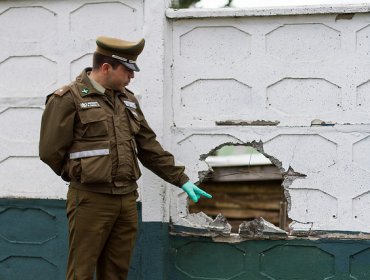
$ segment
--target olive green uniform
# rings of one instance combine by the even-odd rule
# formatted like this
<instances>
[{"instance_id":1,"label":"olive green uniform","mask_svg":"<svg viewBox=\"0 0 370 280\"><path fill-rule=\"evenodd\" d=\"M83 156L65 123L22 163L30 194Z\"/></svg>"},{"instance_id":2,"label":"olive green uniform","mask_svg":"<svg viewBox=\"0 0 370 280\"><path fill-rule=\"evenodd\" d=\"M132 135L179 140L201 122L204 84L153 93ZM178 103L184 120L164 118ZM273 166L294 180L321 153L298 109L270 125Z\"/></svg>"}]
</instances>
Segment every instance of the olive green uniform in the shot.
<instances>
[{"instance_id":1,"label":"olive green uniform","mask_svg":"<svg viewBox=\"0 0 370 280\"><path fill-rule=\"evenodd\" d=\"M67 212L70 230L70 247L67 279L91 279L96 266L98 279L125 279L135 238L137 225L136 200L137 196L137 181L141 174L137 160L167 182L180 187L189 180L184 171L184 167L175 166L173 156L162 148L156 139L156 135L149 126L134 95L125 88L121 93L107 90L103 93L94 87L87 73L92 69L85 69L74 82L58 90L48 98L42 119L39 150L41 159L52 168L54 172L70 183L67 199Z\"/></svg>"}]
</instances>

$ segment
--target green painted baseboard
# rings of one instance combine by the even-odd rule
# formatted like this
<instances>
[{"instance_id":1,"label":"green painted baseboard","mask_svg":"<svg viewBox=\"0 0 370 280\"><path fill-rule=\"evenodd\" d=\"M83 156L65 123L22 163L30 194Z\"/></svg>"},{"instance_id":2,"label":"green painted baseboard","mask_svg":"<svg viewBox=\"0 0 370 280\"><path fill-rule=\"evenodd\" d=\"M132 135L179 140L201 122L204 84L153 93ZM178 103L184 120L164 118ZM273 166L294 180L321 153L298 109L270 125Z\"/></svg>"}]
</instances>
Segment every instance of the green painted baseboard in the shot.
<instances>
[{"instance_id":1,"label":"green painted baseboard","mask_svg":"<svg viewBox=\"0 0 370 280\"><path fill-rule=\"evenodd\" d=\"M352 279L363 280L370 279L370 240L319 240L315 241L304 239L299 239L286 241L282 240L252 240L234 244L222 243L216 243L206 238L170 237L170 268L169 279L183 280L188 279L197 279L208 280L212 279L253 280L262 279L285 280L323 280L336 279L347 280Z\"/></svg>"},{"instance_id":2,"label":"green painted baseboard","mask_svg":"<svg viewBox=\"0 0 370 280\"><path fill-rule=\"evenodd\" d=\"M370 280L370 240L331 240L327 239L315 240L302 239L286 240L253 240L236 243L218 243L209 238L199 237L185 237L169 235L169 224L157 222L139 222L139 231L135 251L129 274L129 280L224 280L252 280L256 279L289 280L342 280L346 279L363 280ZM65 200L17 199L0 199L0 280L60 280L65 279L65 274L67 255L67 221L65 213ZM138 209L141 214L141 204L138 202Z\"/></svg>"}]
</instances>

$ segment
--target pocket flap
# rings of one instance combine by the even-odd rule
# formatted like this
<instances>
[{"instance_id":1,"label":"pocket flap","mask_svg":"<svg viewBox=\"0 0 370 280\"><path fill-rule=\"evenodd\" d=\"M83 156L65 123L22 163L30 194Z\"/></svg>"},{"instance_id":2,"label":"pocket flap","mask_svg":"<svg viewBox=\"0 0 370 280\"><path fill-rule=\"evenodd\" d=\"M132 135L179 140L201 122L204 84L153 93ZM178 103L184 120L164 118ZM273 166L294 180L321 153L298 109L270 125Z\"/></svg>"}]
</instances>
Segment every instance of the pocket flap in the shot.
<instances>
[{"instance_id":1,"label":"pocket flap","mask_svg":"<svg viewBox=\"0 0 370 280\"><path fill-rule=\"evenodd\" d=\"M104 109L98 108L90 108L88 109L80 110L79 113L78 112L82 124L87 124L89 123L103 121L107 119Z\"/></svg>"}]
</instances>

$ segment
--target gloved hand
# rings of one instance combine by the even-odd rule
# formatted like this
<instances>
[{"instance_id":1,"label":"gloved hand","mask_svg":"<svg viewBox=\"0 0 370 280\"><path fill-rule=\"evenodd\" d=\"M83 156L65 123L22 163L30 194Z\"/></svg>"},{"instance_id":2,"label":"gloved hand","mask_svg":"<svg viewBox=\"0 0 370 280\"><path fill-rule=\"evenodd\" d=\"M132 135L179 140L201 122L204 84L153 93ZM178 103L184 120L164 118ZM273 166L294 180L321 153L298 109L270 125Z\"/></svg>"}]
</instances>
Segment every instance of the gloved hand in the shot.
<instances>
[{"instance_id":1,"label":"gloved hand","mask_svg":"<svg viewBox=\"0 0 370 280\"><path fill-rule=\"evenodd\" d=\"M183 185L182 186L181 188L185 191L190 198L196 203L201 196L201 195L207 198L212 198L212 195L209 194L204 191L189 181Z\"/></svg>"}]
</instances>

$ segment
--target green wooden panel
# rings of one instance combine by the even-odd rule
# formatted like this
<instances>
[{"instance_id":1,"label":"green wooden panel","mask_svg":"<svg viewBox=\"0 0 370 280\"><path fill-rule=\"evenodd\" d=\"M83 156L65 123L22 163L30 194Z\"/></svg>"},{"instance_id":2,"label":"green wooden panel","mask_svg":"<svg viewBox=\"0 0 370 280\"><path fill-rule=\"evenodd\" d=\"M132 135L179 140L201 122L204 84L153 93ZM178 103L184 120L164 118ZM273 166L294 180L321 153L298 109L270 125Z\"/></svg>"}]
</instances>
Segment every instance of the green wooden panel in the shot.
<instances>
[{"instance_id":1,"label":"green wooden panel","mask_svg":"<svg viewBox=\"0 0 370 280\"><path fill-rule=\"evenodd\" d=\"M352 255L350 258L350 268L351 276L352 276L358 279L370 279L370 248L369 248Z\"/></svg>"},{"instance_id":2,"label":"green wooden panel","mask_svg":"<svg viewBox=\"0 0 370 280\"><path fill-rule=\"evenodd\" d=\"M47 279L60 280L65 279L65 271L67 255L67 231L65 213L65 201L61 200L52 200L0 199L0 280L26 280Z\"/></svg>"},{"instance_id":3,"label":"green wooden panel","mask_svg":"<svg viewBox=\"0 0 370 280\"><path fill-rule=\"evenodd\" d=\"M281 280L292 280L302 278L302 267L306 271L311 273L305 275L305 280L315 280L328 278L334 276L334 256L314 246L307 246L283 244L282 245L278 245L260 253L260 271L262 275L265 275L272 279Z\"/></svg>"},{"instance_id":4,"label":"green wooden panel","mask_svg":"<svg viewBox=\"0 0 370 280\"><path fill-rule=\"evenodd\" d=\"M64 200L20 199L0 199L0 280L64 280L65 276L68 248L68 227ZM130 269L129 280L141 280L143 272L141 268L144 267L148 271L148 265L151 269L156 271L156 275L163 276L163 266L165 253L162 250L157 258L154 253L148 254L149 249L164 248L163 243L168 244L167 234L163 233L164 228L162 223L158 223L147 225L150 231L146 231L141 227L139 222L138 247L150 244L152 245L135 249L133 260ZM148 256L148 262L142 261L142 253ZM138 203L139 220L141 220L141 204ZM150 238L143 237L144 232L150 234ZM159 239L164 240L161 244L153 239ZM167 232L167 225L164 230Z\"/></svg>"},{"instance_id":5,"label":"green wooden panel","mask_svg":"<svg viewBox=\"0 0 370 280\"><path fill-rule=\"evenodd\" d=\"M282 240L251 240L238 243L218 243L209 238L191 237L183 237L169 234L169 227L168 223L152 222L141 223L141 204L138 202L139 218L139 229L135 251L128 278L130 280L260 280L365 280L370 279L370 240L342 240L334 239L310 240L306 239ZM0 280L61 280L65 278L68 243L67 232L67 221L65 211L65 200L11 199L0 199Z\"/></svg>"},{"instance_id":6,"label":"green wooden panel","mask_svg":"<svg viewBox=\"0 0 370 280\"><path fill-rule=\"evenodd\" d=\"M176 259L176 265L177 269L189 277L198 278L214 278L229 279L241 274L244 272L244 251L225 243L215 247L212 243L204 242L190 242L177 248Z\"/></svg>"},{"instance_id":7,"label":"green wooden panel","mask_svg":"<svg viewBox=\"0 0 370 280\"><path fill-rule=\"evenodd\" d=\"M48 279L61 279L58 276L58 269L57 265L49 262L45 259L40 257L16 256L12 256L4 259L0 262L0 279L20 279L25 280Z\"/></svg>"},{"instance_id":8,"label":"green wooden panel","mask_svg":"<svg viewBox=\"0 0 370 280\"><path fill-rule=\"evenodd\" d=\"M252 240L229 244L214 242L209 238L170 236L170 266L167 279L191 280L189 279L210 280L293 280L363 280L370 279L370 240L309 240L305 239L285 240ZM188 250L182 249L190 246L186 244L195 244ZM242 259L244 266L240 265ZM234 251L229 247L235 247ZM243 266L244 270L239 270ZM239 254L235 252L244 252Z\"/></svg>"},{"instance_id":9,"label":"green wooden panel","mask_svg":"<svg viewBox=\"0 0 370 280\"><path fill-rule=\"evenodd\" d=\"M41 208L26 208L13 205L13 206L10 205L0 210L0 225L7 225L0 228L0 236L11 243L18 243L22 244L26 243L31 244L42 244L48 242L49 240L57 238L56 225L56 216Z\"/></svg>"}]
</instances>

